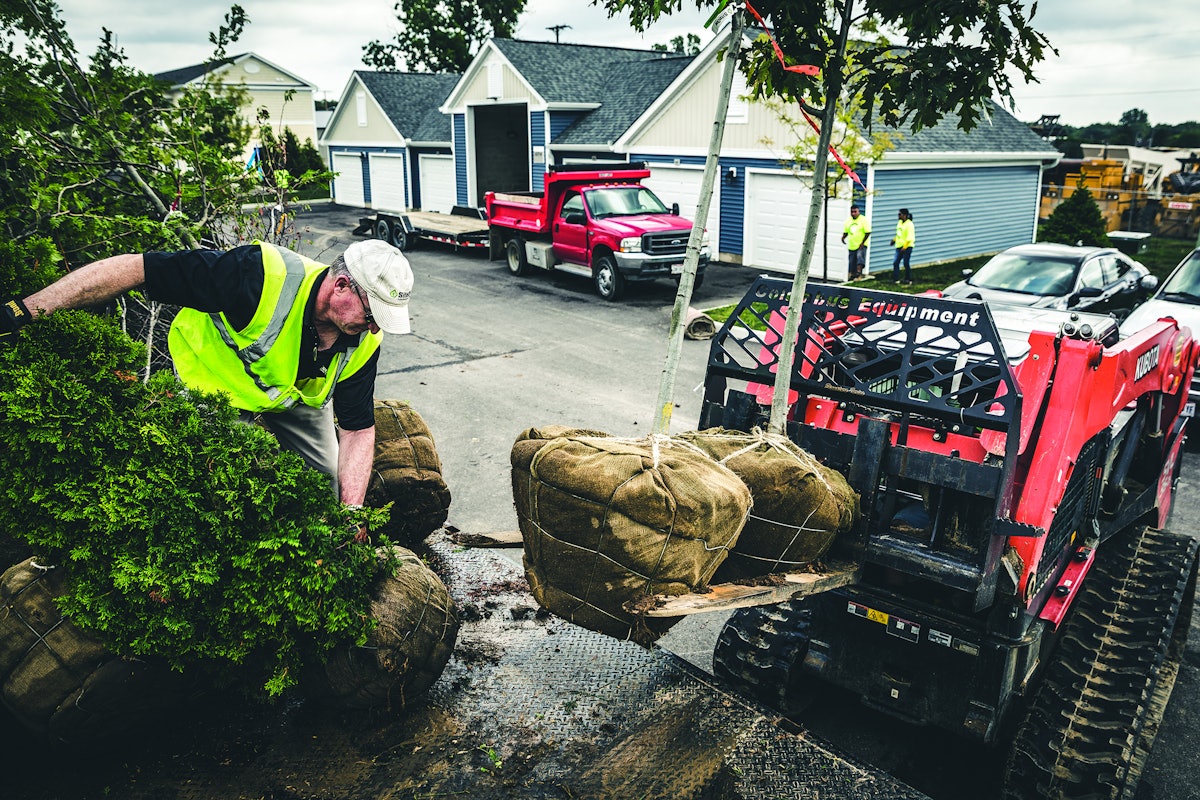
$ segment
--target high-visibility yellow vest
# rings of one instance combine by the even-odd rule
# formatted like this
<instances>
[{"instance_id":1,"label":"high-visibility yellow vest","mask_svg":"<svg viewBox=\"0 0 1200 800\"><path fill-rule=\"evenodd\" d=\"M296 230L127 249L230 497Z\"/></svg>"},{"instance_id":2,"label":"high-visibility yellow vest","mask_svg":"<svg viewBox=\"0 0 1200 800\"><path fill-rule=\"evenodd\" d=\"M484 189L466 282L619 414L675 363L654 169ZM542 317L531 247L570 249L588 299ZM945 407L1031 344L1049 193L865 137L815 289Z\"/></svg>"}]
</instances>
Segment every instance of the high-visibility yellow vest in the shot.
<instances>
[{"instance_id":1,"label":"high-visibility yellow vest","mask_svg":"<svg viewBox=\"0 0 1200 800\"><path fill-rule=\"evenodd\" d=\"M225 315L184 308L176 316L168 334L168 346L179 378L186 386L208 392L227 392L234 407L249 411L283 411L299 403L319 408L331 401L335 383L356 373L378 349L383 335L364 331L358 345L336 355L323 376L297 380L300 350L304 342L304 312L316 280L326 266L283 248L256 241L261 250L264 273L264 287L256 311L244 330L234 330Z\"/></svg>"}]
</instances>

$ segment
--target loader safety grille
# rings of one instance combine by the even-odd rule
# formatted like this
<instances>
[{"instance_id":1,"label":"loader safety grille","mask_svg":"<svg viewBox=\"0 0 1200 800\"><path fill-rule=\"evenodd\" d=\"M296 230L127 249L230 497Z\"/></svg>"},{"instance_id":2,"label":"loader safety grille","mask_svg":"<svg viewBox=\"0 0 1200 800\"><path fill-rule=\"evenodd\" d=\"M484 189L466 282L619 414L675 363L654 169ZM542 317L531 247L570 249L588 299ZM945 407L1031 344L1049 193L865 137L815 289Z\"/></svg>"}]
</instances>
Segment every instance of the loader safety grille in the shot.
<instances>
[{"instance_id":1,"label":"loader safety grille","mask_svg":"<svg viewBox=\"0 0 1200 800\"><path fill-rule=\"evenodd\" d=\"M1049 529L1043 551L1043 563L1039 565L1038 573L1043 583L1055 574L1051 568L1053 560L1063 557L1066 550L1068 538L1075 532L1085 519L1094 516L1098 498L1097 493L1098 481L1096 473L1100 457L1108 445L1109 432L1105 430L1087 442L1081 452ZM1088 536L1092 531L1080 531L1081 536Z\"/></svg>"},{"instance_id":2,"label":"loader safety grille","mask_svg":"<svg viewBox=\"0 0 1200 800\"><path fill-rule=\"evenodd\" d=\"M1006 431L1019 419L1020 394L990 312L983 303L873 291L839 286L811 285L802 308L790 386L793 390L899 412L906 412L964 428L981 428ZM792 282L760 276L710 345L709 377L746 379L761 403L770 404ZM705 400L718 403L723 400L724 381L709 381Z\"/></svg>"}]
</instances>

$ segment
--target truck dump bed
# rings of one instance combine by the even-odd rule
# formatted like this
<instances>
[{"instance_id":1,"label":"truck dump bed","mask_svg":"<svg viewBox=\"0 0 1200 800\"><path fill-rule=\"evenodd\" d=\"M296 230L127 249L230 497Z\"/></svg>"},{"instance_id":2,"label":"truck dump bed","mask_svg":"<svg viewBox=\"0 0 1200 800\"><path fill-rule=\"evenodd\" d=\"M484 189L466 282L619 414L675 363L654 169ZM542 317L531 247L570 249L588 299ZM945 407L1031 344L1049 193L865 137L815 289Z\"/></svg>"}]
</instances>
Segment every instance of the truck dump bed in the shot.
<instances>
[{"instance_id":1,"label":"truck dump bed","mask_svg":"<svg viewBox=\"0 0 1200 800\"><path fill-rule=\"evenodd\" d=\"M354 712L327 719L306 706L281 709L248 722L219 713L208 728L193 719L195 744L187 751L92 763L72 761L72 770L28 767L6 778L6 796L34 799L112 796L132 800L175 798L310 797L355 799L423 797L518 798L661 798L665 800L783 797L914 800L925 796L873 768L844 759L776 714L722 688L712 677L662 649L649 650L579 628L538 610L518 566L494 551L457 547L452 533L440 532L430 538L429 562L444 578L460 610L462 625L453 657L430 693L406 711L374 716Z\"/></svg>"}]
</instances>

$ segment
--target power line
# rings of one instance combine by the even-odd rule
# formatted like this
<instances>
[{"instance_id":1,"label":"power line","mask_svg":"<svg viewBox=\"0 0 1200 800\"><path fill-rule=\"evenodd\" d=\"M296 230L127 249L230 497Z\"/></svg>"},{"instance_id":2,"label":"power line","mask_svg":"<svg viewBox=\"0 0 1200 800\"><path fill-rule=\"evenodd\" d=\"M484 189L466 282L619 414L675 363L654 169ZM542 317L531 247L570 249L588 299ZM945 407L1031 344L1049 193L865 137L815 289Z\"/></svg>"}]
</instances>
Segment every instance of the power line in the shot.
<instances>
[{"instance_id":1,"label":"power line","mask_svg":"<svg viewBox=\"0 0 1200 800\"><path fill-rule=\"evenodd\" d=\"M1182 89L1142 90L1094 92L1073 92L1066 94L1056 94L1052 95L1046 94L1028 95L1024 96L1029 99L1052 99L1082 97L1100 97L1155 94L1170 94L1200 92L1200 86Z\"/></svg>"}]
</instances>

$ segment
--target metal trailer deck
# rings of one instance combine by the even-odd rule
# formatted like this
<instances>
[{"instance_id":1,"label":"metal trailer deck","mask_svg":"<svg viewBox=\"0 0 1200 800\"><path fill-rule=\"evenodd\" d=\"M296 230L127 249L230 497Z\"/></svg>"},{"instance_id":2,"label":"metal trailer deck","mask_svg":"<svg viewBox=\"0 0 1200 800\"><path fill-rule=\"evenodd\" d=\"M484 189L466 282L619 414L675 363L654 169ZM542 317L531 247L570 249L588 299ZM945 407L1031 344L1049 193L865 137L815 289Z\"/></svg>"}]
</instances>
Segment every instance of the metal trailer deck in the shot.
<instances>
[{"instance_id":1,"label":"metal trailer deck","mask_svg":"<svg viewBox=\"0 0 1200 800\"><path fill-rule=\"evenodd\" d=\"M321 714L302 701L266 714L252 711L248 722L225 708L207 713L211 721L186 720L195 730L146 732L151 741L176 733L188 738L186 745L156 746L127 757L73 761L69 770L29 762L6 778L5 796L33 800L120 797L124 800L233 800L247 797L370 800L443 797L496 798L719 800L779 798L826 800L918 800L926 796L871 767L852 762L767 709L730 693L709 675L661 648L649 650L582 629L537 609L518 566L494 551L461 547L445 529L431 536L424 554L446 582L459 608L461 626L453 657L430 692L402 712Z\"/></svg>"},{"instance_id":2,"label":"metal trailer deck","mask_svg":"<svg viewBox=\"0 0 1200 800\"><path fill-rule=\"evenodd\" d=\"M412 211L400 213L378 212L374 217L362 217L353 234L366 234L388 242L402 250L409 250L421 239L452 245L456 247L479 248L488 246L489 226L480 209L456 206L451 213Z\"/></svg>"}]
</instances>

